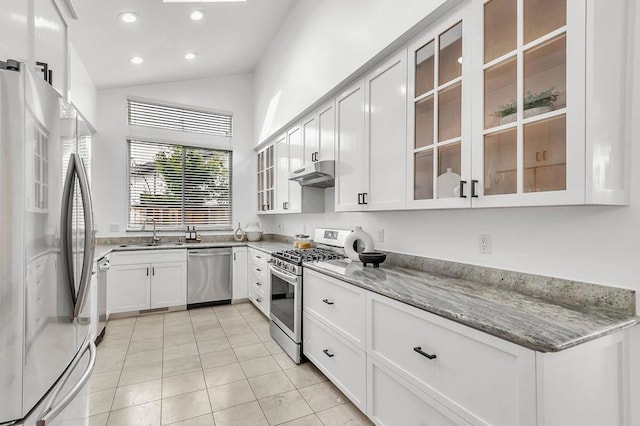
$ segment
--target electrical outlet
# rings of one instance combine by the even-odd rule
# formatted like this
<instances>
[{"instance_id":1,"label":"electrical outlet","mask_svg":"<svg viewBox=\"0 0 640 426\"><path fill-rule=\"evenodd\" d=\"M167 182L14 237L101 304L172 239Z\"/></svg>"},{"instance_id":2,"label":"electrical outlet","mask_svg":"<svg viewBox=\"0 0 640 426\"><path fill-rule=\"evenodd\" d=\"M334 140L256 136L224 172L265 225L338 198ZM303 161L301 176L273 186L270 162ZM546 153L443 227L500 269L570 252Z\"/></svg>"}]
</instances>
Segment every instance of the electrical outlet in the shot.
<instances>
[{"instance_id":1,"label":"electrical outlet","mask_svg":"<svg viewBox=\"0 0 640 426\"><path fill-rule=\"evenodd\" d=\"M487 234L480 234L479 237L479 253L484 254L490 254L491 252L491 235Z\"/></svg>"},{"instance_id":2,"label":"electrical outlet","mask_svg":"<svg viewBox=\"0 0 640 426\"><path fill-rule=\"evenodd\" d=\"M379 229L377 232L377 242L384 242L384 229Z\"/></svg>"},{"instance_id":3,"label":"electrical outlet","mask_svg":"<svg viewBox=\"0 0 640 426\"><path fill-rule=\"evenodd\" d=\"M119 224L115 223L114 225L113 223L109 225L109 231L113 233L119 232L120 231L120 227Z\"/></svg>"}]
</instances>

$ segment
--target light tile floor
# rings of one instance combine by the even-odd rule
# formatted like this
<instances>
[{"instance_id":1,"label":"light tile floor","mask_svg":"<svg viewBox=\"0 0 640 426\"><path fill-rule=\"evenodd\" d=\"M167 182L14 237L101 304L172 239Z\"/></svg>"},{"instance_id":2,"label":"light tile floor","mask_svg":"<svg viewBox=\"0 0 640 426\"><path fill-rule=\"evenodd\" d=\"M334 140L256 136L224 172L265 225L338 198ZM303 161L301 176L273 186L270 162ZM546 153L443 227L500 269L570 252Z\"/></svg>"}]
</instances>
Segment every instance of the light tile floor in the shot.
<instances>
[{"instance_id":1,"label":"light tile floor","mask_svg":"<svg viewBox=\"0 0 640 426\"><path fill-rule=\"evenodd\" d=\"M185 425L249 426L270 425L311 426L371 425L368 419L319 371L309 362L297 367L270 337L268 320L250 303L113 320L108 323L106 336L98 348L98 355L91 383L90 408L91 424L103 426Z\"/></svg>"}]
</instances>

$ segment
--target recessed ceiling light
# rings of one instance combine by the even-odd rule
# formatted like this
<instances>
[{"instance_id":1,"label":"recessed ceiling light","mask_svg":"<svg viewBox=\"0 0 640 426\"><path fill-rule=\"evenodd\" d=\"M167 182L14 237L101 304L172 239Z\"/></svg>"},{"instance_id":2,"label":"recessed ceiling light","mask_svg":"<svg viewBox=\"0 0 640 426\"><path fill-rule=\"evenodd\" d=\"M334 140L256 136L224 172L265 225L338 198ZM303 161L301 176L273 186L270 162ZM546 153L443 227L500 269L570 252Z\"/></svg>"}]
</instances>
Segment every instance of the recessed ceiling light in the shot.
<instances>
[{"instance_id":1,"label":"recessed ceiling light","mask_svg":"<svg viewBox=\"0 0 640 426\"><path fill-rule=\"evenodd\" d=\"M189 52L184 55L185 59L190 60L195 59L197 55L195 52Z\"/></svg>"},{"instance_id":2,"label":"recessed ceiling light","mask_svg":"<svg viewBox=\"0 0 640 426\"><path fill-rule=\"evenodd\" d=\"M202 20L205 16L205 15L204 11L200 10L195 10L190 14L190 18L195 21L197 21Z\"/></svg>"},{"instance_id":3,"label":"recessed ceiling light","mask_svg":"<svg viewBox=\"0 0 640 426\"><path fill-rule=\"evenodd\" d=\"M127 23L134 23L138 20L138 16L136 13L130 12L124 12L119 15L119 18L122 22Z\"/></svg>"},{"instance_id":4,"label":"recessed ceiling light","mask_svg":"<svg viewBox=\"0 0 640 426\"><path fill-rule=\"evenodd\" d=\"M144 61L142 57L136 56L130 58L130 62L133 64L140 64Z\"/></svg>"}]
</instances>

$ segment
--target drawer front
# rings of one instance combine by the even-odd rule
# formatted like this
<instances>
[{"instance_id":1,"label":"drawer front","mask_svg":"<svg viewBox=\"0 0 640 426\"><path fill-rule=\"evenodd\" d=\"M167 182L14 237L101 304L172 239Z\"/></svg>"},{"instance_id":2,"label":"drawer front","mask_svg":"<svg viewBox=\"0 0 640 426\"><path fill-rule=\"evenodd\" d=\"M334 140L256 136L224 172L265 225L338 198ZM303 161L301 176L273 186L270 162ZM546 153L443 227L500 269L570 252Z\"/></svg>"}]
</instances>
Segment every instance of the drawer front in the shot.
<instances>
[{"instance_id":1,"label":"drawer front","mask_svg":"<svg viewBox=\"0 0 640 426\"><path fill-rule=\"evenodd\" d=\"M369 417L379 425L390 426L400 425L407 426L419 426L424 425L427 418L429 426L449 426L462 425L466 426L470 424L410 384L400 378L391 370L373 361L369 357L368 361L368 399L367 404Z\"/></svg>"},{"instance_id":2,"label":"drawer front","mask_svg":"<svg viewBox=\"0 0 640 426\"><path fill-rule=\"evenodd\" d=\"M364 351L365 321L365 291L357 287L307 269L305 269L303 283L303 310L316 315L324 321L334 327L346 338Z\"/></svg>"},{"instance_id":3,"label":"drawer front","mask_svg":"<svg viewBox=\"0 0 640 426\"><path fill-rule=\"evenodd\" d=\"M268 266L265 268L257 266L254 264L250 264L251 269L249 271L249 278L254 284L259 283L263 285L266 284L269 277L269 273Z\"/></svg>"},{"instance_id":4,"label":"drawer front","mask_svg":"<svg viewBox=\"0 0 640 426\"><path fill-rule=\"evenodd\" d=\"M267 262L271 256L266 253L256 249L248 248L249 258L250 263L267 271Z\"/></svg>"},{"instance_id":5,"label":"drawer front","mask_svg":"<svg viewBox=\"0 0 640 426\"><path fill-rule=\"evenodd\" d=\"M249 298L254 305L263 312L264 315L269 316L269 301L266 296L264 292L257 289L253 286L250 286L248 291L249 295Z\"/></svg>"},{"instance_id":6,"label":"drawer front","mask_svg":"<svg viewBox=\"0 0 640 426\"><path fill-rule=\"evenodd\" d=\"M357 406L365 412L366 384L366 357L364 352L346 341L334 335L332 330L312 317L305 313L303 317L303 353Z\"/></svg>"},{"instance_id":7,"label":"drawer front","mask_svg":"<svg viewBox=\"0 0 640 426\"><path fill-rule=\"evenodd\" d=\"M368 338L370 355L387 362L391 367L404 373L404 377L473 424L512 425L531 424L531 419L535 419L535 380L535 353L529 350L457 324L428 313L374 294L368 294L368 300L371 318L371 329Z\"/></svg>"},{"instance_id":8,"label":"drawer front","mask_svg":"<svg viewBox=\"0 0 640 426\"><path fill-rule=\"evenodd\" d=\"M118 251L111 254L109 258L111 265L129 265L151 263L180 262L186 262L187 258L187 253L185 249L171 250L157 249L155 250Z\"/></svg>"}]
</instances>

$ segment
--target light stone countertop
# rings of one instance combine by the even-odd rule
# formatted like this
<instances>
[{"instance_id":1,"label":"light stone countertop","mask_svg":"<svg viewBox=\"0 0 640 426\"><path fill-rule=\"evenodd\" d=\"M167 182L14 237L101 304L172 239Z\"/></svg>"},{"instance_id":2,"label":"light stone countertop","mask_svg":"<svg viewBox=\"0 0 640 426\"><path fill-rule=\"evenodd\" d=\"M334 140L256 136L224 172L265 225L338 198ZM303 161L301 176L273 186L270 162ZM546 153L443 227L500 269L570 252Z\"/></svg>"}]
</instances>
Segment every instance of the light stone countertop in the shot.
<instances>
[{"instance_id":1,"label":"light stone countertop","mask_svg":"<svg viewBox=\"0 0 640 426\"><path fill-rule=\"evenodd\" d=\"M112 252L138 251L143 250L156 250L179 249L200 249L209 248L246 246L257 249L270 254L274 251L292 248L290 244L276 241L241 242L231 241L226 241L224 242L213 242L187 243L179 244L170 242L166 243L161 243L154 246L149 246L138 244L120 244L96 245L94 255L94 260L98 260Z\"/></svg>"},{"instance_id":2,"label":"light stone countertop","mask_svg":"<svg viewBox=\"0 0 640 426\"><path fill-rule=\"evenodd\" d=\"M334 260L322 262L304 262L305 267L379 294L537 351L544 352L557 352L621 330L640 323L640 317L588 307L576 307L557 304L495 285L484 284L428 272L392 266L382 264L379 268L365 267L359 262L348 263L344 261Z\"/></svg>"}]
</instances>

